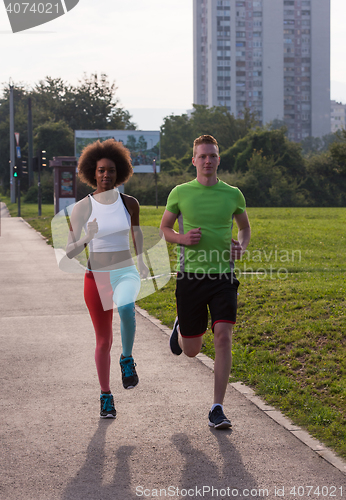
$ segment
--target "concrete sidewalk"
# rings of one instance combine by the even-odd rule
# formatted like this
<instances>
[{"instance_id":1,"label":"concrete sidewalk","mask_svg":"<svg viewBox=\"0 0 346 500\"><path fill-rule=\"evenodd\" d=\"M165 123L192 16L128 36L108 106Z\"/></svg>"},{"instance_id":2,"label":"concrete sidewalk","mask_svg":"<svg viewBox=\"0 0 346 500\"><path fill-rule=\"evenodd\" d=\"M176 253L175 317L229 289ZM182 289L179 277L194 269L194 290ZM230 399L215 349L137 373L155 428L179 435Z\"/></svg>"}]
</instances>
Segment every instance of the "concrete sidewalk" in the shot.
<instances>
[{"instance_id":1,"label":"concrete sidewalk","mask_svg":"<svg viewBox=\"0 0 346 500\"><path fill-rule=\"evenodd\" d=\"M252 498L342 498L346 496L346 468L342 461L335 461L336 468L323 457L336 460L335 455L324 449L313 450L298 438L301 431L287 422L281 415L265 405L241 384L230 385L226 394L225 411L233 423L233 430L215 431L208 427L207 418L213 392L213 374L203 355L199 360L173 356L169 351L167 330L138 308L137 315L137 331L134 351L140 382L135 390L125 391L122 386L118 360L121 350L118 314L114 316L114 343L112 351L112 387L118 415L116 420L99 420L99 389L94 360L94 332L83 298L83 275L65 274L57 268L53 249L20 218L3 218L1 222L0 253L1 300L0 307L1 426L0 487L0 500L30 500L133 500L137 498L228 498L248 496Z\"/></svg>"}]
</instances>

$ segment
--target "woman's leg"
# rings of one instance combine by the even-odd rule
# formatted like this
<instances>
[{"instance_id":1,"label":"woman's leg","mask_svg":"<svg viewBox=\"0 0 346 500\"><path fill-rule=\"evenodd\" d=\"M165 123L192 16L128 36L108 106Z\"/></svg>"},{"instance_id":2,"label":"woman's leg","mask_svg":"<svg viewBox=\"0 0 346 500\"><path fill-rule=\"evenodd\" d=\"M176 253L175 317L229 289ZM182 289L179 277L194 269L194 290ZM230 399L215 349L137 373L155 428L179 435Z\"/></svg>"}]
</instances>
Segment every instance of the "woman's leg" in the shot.
<instances>
[{"instance_id":1,"label":"woman's leg","mask_svg":"<svg viewBox=\"0 0 346 500\"><path fill-rule=\"evenodd\" d=\"M110 284L109 273L98 273L97 280L97 286L92 272L87 272L85 276L84 285L84 298L90 314L95 331L96 339L95 360L101 391L105 393L110 392L110 370L111 358L110 354L113 337L112 327L113 309L104 310L100 299L100 294L114 294Z\"/></svg>"},{"instance_id":2,"label":"woman's leg","mask_svg":"<svg viewBox=\"0 0 346 500\"><path fill-rule=\"evenodd\" d=\"M117 306L121 322L120 327L121 331L122 349L122 353L123 357L128 357L132 355L132 350L134 342L136 326L135 313L135 303L140 287L140 279L136 269L130 268L130 270L124 271L120 277L119 273L116 280L111 279L114 290L113 298L114 302Z\"/></svg>"}]
</instances>

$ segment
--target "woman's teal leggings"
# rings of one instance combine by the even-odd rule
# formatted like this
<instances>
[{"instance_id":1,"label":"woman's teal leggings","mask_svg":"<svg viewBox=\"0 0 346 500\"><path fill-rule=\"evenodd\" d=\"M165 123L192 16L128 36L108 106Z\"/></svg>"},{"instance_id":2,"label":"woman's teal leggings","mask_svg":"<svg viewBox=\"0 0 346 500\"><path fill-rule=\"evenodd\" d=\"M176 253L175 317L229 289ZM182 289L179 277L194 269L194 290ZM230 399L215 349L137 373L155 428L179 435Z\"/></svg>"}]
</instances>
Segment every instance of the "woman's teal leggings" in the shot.
<instances>
[{"instance_id":1,"label":"woman's teal leggings","mask_svg":"<svg viewBox=\"0 0 346 500\"><path fill-rule=\"evenodd\" d=\"M117 306L120 318L120 325L122 345L122 353L124 357L131 356L134 341L136 324L135 319L135 301L140 289L140 278L137 270L135 266L131 266L126 268L109 271L97 272L87 271L85 275L84 286L84 297L95 329L96 339L95 359L101 390L105 392L109 392L111 358L110 353L112 344L113 336L112 322L113 318L113 301Z\"/></svg>"}]
</instances>

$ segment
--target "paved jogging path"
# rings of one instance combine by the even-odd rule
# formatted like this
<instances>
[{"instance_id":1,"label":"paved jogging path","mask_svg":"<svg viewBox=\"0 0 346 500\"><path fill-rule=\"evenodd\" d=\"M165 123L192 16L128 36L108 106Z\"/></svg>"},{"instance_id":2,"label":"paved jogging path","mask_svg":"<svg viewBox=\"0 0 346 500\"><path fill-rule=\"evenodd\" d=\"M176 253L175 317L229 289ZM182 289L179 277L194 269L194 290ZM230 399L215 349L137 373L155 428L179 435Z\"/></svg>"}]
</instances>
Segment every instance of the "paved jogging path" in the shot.
<instances>
[{"instance_id":1,"label":"paved jogging path","mask_svg":"<svg viewBox=\"0 0 346 500\"><path fill-rule=\"evenodd\" d=\"M53 250L38 234L19 218L2 218L0 242L0 374L1 378L0 435L0 500L134 500L138 498L279 498L346 498L346 475L328 462L294 435L294 425L289 431L268 415L280 420L280 414L265 406L261 410L246 396L230 385L225 400L226 413L233 420L233 431L214 431L207 426L207 418L213 387L213 372L199 360L173 356L168 349L168 337L162 328L137 311L137 332L134 353L140 379L139 387L126 392L122 387L118 359L120 355L119 321L116 313L114 321L115 338L112 353L112 387L118 413L117 420L99 420L99 389L93 357L94 333L83 298L83 275L62 273L57 267Z\"/></svg>"}]
</instances>

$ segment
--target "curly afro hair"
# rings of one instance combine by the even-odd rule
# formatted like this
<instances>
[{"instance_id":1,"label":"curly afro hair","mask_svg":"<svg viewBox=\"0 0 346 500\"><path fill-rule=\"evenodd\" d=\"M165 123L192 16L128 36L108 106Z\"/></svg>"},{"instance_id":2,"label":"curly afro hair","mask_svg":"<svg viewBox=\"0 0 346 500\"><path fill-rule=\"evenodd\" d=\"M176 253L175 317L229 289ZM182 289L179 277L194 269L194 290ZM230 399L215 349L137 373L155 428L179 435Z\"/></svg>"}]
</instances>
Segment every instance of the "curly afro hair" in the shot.
<instances>
[{"instance_id":1,"label":"curly afro hair","mask_svg":"<svg viewBox=\"0 0 346 500\"><path fill-rule=\"evenodd\" d=\"M122 142L118 142L113 139L108 139L102 142L99 140L86 146L83 150L78 163L78 174L81 180L92 187L96 188L95 174L97 163L100 160L105 158L113 161L116 167L117 175L116 186L120 185L126 182L133 174L133 170L131 160L130 151L124 146Z\"/></svg>"}]
</instances>

